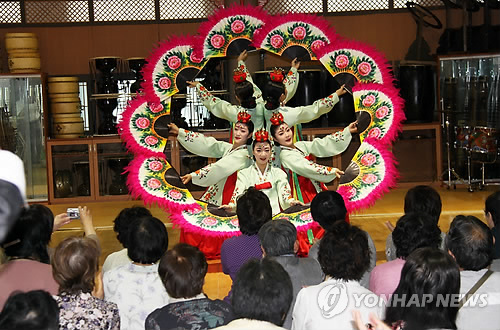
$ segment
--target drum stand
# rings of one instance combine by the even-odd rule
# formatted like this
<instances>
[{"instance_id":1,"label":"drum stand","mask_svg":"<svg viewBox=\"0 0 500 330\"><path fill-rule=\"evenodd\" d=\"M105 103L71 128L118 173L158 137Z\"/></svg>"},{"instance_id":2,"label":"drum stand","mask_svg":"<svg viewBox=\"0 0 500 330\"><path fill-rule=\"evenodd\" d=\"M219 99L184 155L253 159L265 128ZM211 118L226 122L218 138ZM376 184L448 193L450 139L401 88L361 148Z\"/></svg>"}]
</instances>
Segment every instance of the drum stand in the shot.
<instances>
[{"instance_id":1,"label":"drum stand","mask_svg":"<svg viewBox=\"0 0 500 330\"><path fill-rule=\"evenodd\" d=\"M493 183L491 182L486 183L485 174L485 165L488 164L493 164L497 162L497 160L498 154L496 153L495 152L493 160L489 161L487 161L477 160L476 162L481 164L481 179L478 183L478 188L479 190L483 190L485 186L494 185L499 185L500 183L496 182ZM468 159L467 165L468 173L468 189L469 193L474 191L472 179L471 180L472 172L472 152L470 148L468 151L467 159ZM491 155L491 153L480 153L486 155Z\"/></svg>"},{"instance_id":2,"label":"drum stand","mask_svg":"<svg viewBox=\"0 0 500 330\"><path fill-rule=\"evenodd\" d=\"M450 120L450 110L442 111L442 120L443 124L442 126L446 132L446 140L447 162L447 167L440 176L440 180L446 183L448 190L453 184L453 188L456 189L456 181L460 181L462 184L466 184L465 182L451 166L451 146L450 139L451 141ZM469 173L469 187L470 185L470 171ZM470 152L468 158L470 163ZM446 181L443 180L447 177Z\"/></svg>"}]
</instances>

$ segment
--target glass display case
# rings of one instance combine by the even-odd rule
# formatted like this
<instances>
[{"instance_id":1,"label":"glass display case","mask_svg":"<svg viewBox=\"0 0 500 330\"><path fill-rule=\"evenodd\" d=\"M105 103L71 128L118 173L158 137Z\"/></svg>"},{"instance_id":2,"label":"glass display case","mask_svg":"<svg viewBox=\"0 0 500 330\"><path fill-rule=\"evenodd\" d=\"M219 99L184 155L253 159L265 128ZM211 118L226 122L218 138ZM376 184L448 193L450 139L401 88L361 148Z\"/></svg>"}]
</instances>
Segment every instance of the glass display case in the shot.
<instances>
[{"instance_id":1,"label":"glass display case","mask_svg":"<svg viewBox=\"0 0 500 330\"><path fill-rule=\"evenodd\" d=\"M45 119L44 92L43 76L39 74L28 74L18 75L13 74L9 75L0 75L0 148L14 152L23 160L26 176L26 193L29 201L42 201L47 200L48 196L46 151L45 146L45 133L46 123Z\"/></svg>"}]
</instances>

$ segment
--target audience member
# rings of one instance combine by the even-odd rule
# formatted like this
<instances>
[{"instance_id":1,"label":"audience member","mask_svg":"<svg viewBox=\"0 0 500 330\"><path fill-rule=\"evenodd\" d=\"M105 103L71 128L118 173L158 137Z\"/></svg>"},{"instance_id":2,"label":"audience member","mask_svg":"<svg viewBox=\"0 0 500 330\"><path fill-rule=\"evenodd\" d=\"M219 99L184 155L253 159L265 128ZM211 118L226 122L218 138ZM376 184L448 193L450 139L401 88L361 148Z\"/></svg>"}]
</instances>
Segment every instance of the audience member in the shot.
<instances>
[{"instance_id":1,"label":"audience member","mask_svg":"<svg viewBox=\"0 0 500 330\"><path fill-rule=\"evenodd\" d=\"M450 254L454 257L460 268L460 294L474 294L459 311L457 321L457 325L459 329L500 329L500 273L487 271L492 260L493 250L493 236L487 225L475 217L459 215L455 217L450 226L450 229L446 237L446 246ZM480 285L474 293L470 290L476 285ZM486 280L481 284L480 280Z\"/></svg>"},{"instance_id":2,"label":"audience member","mask_svg":"<svg viewBox=\"0 0 500 330\"><path fill-rule=\"evenodd\" d=\"M488 196L485 203L485 209L484 211L488 226L491 230L494 238L494 250L493 259L500 259L500 191L498 191Z\"/></svg>"},{"instance_id":3,"label":"audience member","mask_svg":"<svg viewBox=\"0 0 500 330\"><path fill-rule=\"evenodd\" d=\"M231 300L235 319L228 324L216 329L239 329L243 330L266 329L285 329L280 326L283 324L293 298L293 288L292 283L288 274L278 262L265 258L260 260L252 259L242 266L235 279L233 286L233 294Z\"/></svg>"},{"instance_id":4,"label":"audience member","mask_svg":"<svg viewBox=\"0 0 500 330\"><path fill-rule=\"evenodd\" d=\"M130 225L133 220L145 216L152 216L151 212L144 207L138 206L134 206L132 207L123 209L114 220L114 225L113 229L117 236L117 240L121 243L124 248L120 251L114 252L107 256L102 268L102 272L104 273L116 267L130 263L131 261L128 256L128 238Z\"/></svg>"},{"instance_id":5,"label":"audience member","mask_svg":"<svg viewBox=\"0 0 500 330\"><path fill-rule=\"evenodd\" d=\"M338 221L324 236L321 240L318 259L323 271L326 275L325 281L318 285L303 288L298 294L293 311L292 329L354 329L351 312L355 309L360 310L364 318L368 318L368 313L372 312L381 317L384 309L384 302L370 291L359 284L359 280L369 266L370 254L366 234L358 228L342 221ZM355 297L369 296L370 305L362 303L357 305Z\"/></svg>"},{"instance_id":6,"label":"audience member","mask_svg":"<svg viewBox=\"0 0 500 330\"><path fill-rule=\"evenodd\" d=\"M311 203L311 214L314 221L318 222L321 227L326 231L329 231L332 226L338 221L346 221L348 216L343 197L335 191L323 191L315 196ZM370 263L368 268L360 280L360 284L366 288L369 288L370 274L376 263L376 248L373 240L368 232L361 230L366 234L368 241L370 253ZM318 240L313 245L309 251L309 257L318 260L318 255L320 240Z\"/></svg>"},{"instance_id":7,"label":"audience member","mask_svg":"<svg viewBox=\"0 0 500 330\"><path fill-rule=\"evenodd\" d=\"M262 253L258 233L263 224L272 219L272 210L269 198L262 192L252 187L237 199L236 211L242 235L230 238L224 241L221 247L221 259L222 269L224 273L229 275L234 282L236 275L243 264L252 258L262 258ZM231 291L225 299L226 303L230 301Z\"/></svg>"},{"instance_id":8,"label":"audience member","mask_svg":"<svg viewBox=\"0 0 500 330\"><path fill-rule=\"evenodd\" d=\"M0 329L11 330L59 330L59 308L55 300L48 292L41 290L36 290L24 293L22 292L12 294L7 300L3 309L0 315Z\"/></svg>"},{"instance_id":9,"label":"audience member","mask_svg":"<svg viewBox=\"0 0 500 330\"><path fill-rule=\"evenodd\" d=\"M118 308L115 303L103 301L102 288L100 281L101 274L98 272L100 251L98 245L94 239L87 237L69 237L64 240L56 247L52 261L54 279L59 283L59 294L55 297L60 309L60 329L120 329L120 320Z\"/></svg>"},{"instance_id":10,"label":"audience member","mask_svg":"<svg viewBox=\"0 0 500 330\"><path fill-rule=\"evenodd\" d=\"M449 254L439 249L427 247L418 249L408 256L401 273L401 281L393 294L386 310L386 321L393 329L410 330L441 329L457 329L455 322L458 310L457 300L460 284L460 278L458 266ZM473 327L468 329L479 329L482 327Z\"/></svg>"},{"instance_id":11,"label":"audience member","mask_svg":"<svg viewBox=\"0 0 500 330\"><path fill-rule=\"evenodd\" d=\"M405 197L404 206L404 213L428 214L434 221L437 226L438 224L442 208L442 202L439 193L432 187L424 185L418 185L408 190L408 191ZM396 248L393 241L393 234L391 233L387 236L385 252L387 261L391 261L397 258ZM391 231L395 229L390 222L385 223ZM441 233L442 240L442 246L444 249L444 243L445 233Z\"/></svg>"},{"instance_id":12,"label":"audience member","mask_svg":"<svg viewBox=\"0 0 500 330\"><path fill-rule=\"evenodd\" d=\"M300 258L295 255L298 249L297 231L294 225L290 222L286 220L276 220L265 223L259 231L259 236L264 256L276 261L281 264L290 277L293 285L293 300L284 323L283 328L290 329L292 325L292 312L296 297L299 291L305 286L316 285L322 282L323 278L323 274L320 266L318 262L311 258Z\"/></svg>"},{"instance_id":13,"label":"audience member","mask_svg":"<svg viewBox=\"0 0 500 330\"><path fill-rule=\"evenodd\" d=\"M52 271L49 258L48 247L53 229L54 223L54 219L52 211L45 206L36 204L22 210L19 218L14 225L8 235L3 246L6 255L9 261L4 264L0 269L0 308L2 308L6 300L12 292L17 291L45 290L52 294L57 294L58 290L58 285L52 275Z\"/></svg>"},{"instance_id":14,"label":"audience member","mask_svg":"<svg viewBox=\"0 0 500 330\"><path fill-rule=\"evenodd\" d=\"M370 284L369 289L387 301L389 297L394 291L399 283L402 269L405 263L406 258L415 250L419 248L426 247L439 248L441 244L441 232L434 220L428 214L422 213L408 213L401 217L398 221L392 235L396 249L396 253L397 259L376 266L371 273Z\"/></svg>"},{"instance_id":15,"label":"audience member","mask_svg":"<svg viewBox=\"0 0 500 330\"><path fill-rule=\"evenodd\" d=\"M118 305L120 311L121 325L122 330L134 330L144 328L146 317L153 311L168 304L170 299L161 281L158 271L158 261L166 251L168 247L168 237L166 227L159 219L152 217L143 217L133 221L130 228L128 240L128 256L131 260L130 264L123 265L105 272L103 278L105 299Z\"/></svg>"},{"instance_id":16,"label":"audience member","mask_svg":"<svg viewBox=\"0 0 500 330\"><path fill-rule=\"evenodd\" d=\"M166 252L160 260L158 271L164 286L170 297L170 303L163 307L152 312L146 319L146 329L152 330L183 329L211 329L226 324L233 319L232 310L230 305L220 300L210 300L202 292L205 277L207 272L208 266L205 256L198 248L184 243L179 243L170 250Z\"/></svg>"}]
</instances>

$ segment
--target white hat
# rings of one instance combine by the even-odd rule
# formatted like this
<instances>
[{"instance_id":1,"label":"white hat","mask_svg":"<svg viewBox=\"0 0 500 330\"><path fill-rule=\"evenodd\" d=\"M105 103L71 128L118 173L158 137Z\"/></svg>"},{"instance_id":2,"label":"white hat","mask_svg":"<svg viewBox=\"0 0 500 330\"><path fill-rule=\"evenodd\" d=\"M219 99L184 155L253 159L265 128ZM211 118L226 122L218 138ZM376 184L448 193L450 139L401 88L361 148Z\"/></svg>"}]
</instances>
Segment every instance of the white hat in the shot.
<instances>
[{"instance_id":1,"label":"white hat","mask_svg":"<svg viewBox=\"0 0 500 330\"><path fill-rule=\"evenodd\" d=\"M26 202L26 182L24 168L24 164L22 160L15 154L9 151L5 150L0 150L0 179L11 183L15 185L19 190L24 201Z\"/></svg>"}]
</instances>

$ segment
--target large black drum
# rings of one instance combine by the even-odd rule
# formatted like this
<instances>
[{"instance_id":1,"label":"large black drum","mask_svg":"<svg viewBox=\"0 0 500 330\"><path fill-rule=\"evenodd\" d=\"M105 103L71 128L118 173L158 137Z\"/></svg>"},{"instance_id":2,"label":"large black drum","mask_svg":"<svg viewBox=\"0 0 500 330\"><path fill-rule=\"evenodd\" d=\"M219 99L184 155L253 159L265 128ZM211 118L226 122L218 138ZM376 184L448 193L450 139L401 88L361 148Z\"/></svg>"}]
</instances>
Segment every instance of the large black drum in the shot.
<instances>
[{"instance_id":1,"label":"large black drum","mask_svg":"<svg viewBox=\"0 0 500 330\"><path fill-rule=\"evenodd\" d=\"M405 101L405 107L406 123L413 123L432 122L434 114L436 101L435 100L435 71L434 66L428 65L401 65L399 68L399 83L401 96Z\"/></svg>"}]
</instances>

